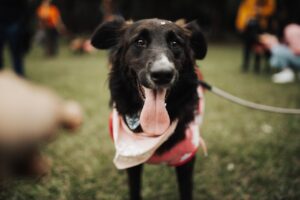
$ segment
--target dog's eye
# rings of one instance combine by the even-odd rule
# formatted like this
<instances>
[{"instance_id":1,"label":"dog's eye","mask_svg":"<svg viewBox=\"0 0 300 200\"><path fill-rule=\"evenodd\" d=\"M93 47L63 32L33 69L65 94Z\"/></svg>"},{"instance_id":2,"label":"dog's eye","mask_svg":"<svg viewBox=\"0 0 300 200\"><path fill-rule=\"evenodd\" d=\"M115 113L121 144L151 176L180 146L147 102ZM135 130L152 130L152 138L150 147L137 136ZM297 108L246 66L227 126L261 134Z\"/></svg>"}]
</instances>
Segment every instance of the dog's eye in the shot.
<instances>
[{"instance_id":1,"label":"dog's eye","mask_svg":"<svg viewBox=\"0 0 300 200\"><path fill-rule=\"evenodd\" d=\"M137 45L135 46L142 48L146 48L147 46L147 41L143 39L138 39L135 44Z\"/></svg>"}]
</instances>

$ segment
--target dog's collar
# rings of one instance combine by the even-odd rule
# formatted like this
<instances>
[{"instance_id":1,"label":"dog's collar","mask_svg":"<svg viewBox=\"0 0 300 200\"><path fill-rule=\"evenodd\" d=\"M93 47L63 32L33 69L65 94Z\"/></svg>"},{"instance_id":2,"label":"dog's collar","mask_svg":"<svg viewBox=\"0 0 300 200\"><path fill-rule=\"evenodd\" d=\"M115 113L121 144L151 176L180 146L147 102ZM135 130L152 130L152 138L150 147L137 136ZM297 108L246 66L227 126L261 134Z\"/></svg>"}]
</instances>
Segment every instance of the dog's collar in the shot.
<instances>
[{"instance_id":1,"label":"dog's collar","mask_svg":"<svg viewBox=\"0 0 300 200\"><path fill-rule=\"evenodd\" d=\"M131 115L126 115L124 116L124 120L126 123L126 124L131 131L135 132L140 129L141 129L140 122L140 114L138 111L138 113Z\"/></svg>"}]
</instances>

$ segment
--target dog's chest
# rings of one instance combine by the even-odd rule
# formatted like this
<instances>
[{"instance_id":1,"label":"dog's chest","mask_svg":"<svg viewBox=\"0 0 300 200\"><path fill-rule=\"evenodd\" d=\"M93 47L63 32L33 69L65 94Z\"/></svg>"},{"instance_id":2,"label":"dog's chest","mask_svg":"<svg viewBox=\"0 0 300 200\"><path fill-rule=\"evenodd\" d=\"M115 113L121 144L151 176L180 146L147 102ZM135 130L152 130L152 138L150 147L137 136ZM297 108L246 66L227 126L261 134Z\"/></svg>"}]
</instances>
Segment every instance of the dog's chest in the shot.
<instances>
[{"instance_id":1,"label":"dog's chest","mask_svg":"<svg viewBox=\"0 0 300 200\"><path fill-rule=\"evenodd\" d=\"M116 152L116 156L122 156L121 161L123 166L133 166L146 162L152 164L167 164L173 166L179 166L189 161L196 153L199 146L202 146L205 152L205 147L203 147L204 142L200 135L199 126L201 125L204 112L204 106L203 89L198 87L199 103L194 115L196 115L195 120L189 123L184 133L185 134L185 138L176 144L169 150L159 155L154 152L170 137L175 130L176 126L170 132L164 134L170 134L167 136L161 136L154 138L149 138L142 132L136 133L132 130L137 130L140 126L138 114L129 116L122 116L115 114L115 117L111 117L110 122L110 129L112 138L115 142ZM118 148L117 142L123 146ZM117 152L122 148L124 152ZM142 152L144 147L146 152ZM115 113L117 113L116 109Z\"/></svg>"}]
</instances>

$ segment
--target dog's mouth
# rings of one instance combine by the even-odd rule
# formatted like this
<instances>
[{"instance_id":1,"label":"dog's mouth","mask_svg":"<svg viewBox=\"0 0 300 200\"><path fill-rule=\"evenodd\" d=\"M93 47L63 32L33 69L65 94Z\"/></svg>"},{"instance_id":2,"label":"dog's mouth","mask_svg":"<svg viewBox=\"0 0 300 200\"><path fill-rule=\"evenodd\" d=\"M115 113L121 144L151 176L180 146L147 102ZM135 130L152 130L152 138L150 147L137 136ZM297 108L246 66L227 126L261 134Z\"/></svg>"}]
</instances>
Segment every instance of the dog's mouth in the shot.
<instances>
[{"instance_id":1,"label":"dog's mouth","mask_svg":"<svg viewBox=\"0 0 300 200\"><path fill-rule=\"evenodd\" d=\"M148 88L144 86L137 81L137 87L140 98L144 101L145 101L145 88ZM166 90L165 101L166 101L170 93L170 88L166 88ZM153 89L151 90L158 91L163 89Z\"/></svg>"},{"instance_id":2,"label":"dog's mouth","mask_svg":"<svg viewBox=\"0 0 300 200\"><path fill-rule=\"evenodd\" d=\"M138 83L138 88L139 94L144 101L144 104L141 111L140 116L140 124L143 130L147 135L152 136L157 136L162 134L167 130L170 125L170 118L168 112L166 108L166 102L167 94L169 93L167 88L154 89L148 88Z\"/></svg>"}]
</instances>

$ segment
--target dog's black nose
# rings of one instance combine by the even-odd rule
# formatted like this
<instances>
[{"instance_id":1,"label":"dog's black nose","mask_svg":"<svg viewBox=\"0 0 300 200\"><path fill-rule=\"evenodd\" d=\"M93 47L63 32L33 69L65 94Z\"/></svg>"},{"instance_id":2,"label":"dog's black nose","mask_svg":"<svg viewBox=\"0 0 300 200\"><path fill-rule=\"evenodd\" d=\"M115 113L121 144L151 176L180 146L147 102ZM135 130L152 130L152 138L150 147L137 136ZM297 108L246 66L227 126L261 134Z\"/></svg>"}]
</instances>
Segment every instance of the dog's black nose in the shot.
<instances>
[{"instance_id":1,"label":"dog's black nose","mask_svg":"<svg viewBox=\"0 0 300 200\"><path fill-rule=\"evenodd\" d=\"M150 73L151 79L155 84L159 85L163 85L170 84L172 81L174 77L175 73L173 69L170 69L166 70L151 70Z\"/></svg>"}]
</instances>

